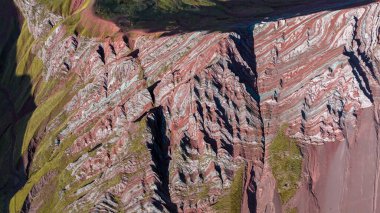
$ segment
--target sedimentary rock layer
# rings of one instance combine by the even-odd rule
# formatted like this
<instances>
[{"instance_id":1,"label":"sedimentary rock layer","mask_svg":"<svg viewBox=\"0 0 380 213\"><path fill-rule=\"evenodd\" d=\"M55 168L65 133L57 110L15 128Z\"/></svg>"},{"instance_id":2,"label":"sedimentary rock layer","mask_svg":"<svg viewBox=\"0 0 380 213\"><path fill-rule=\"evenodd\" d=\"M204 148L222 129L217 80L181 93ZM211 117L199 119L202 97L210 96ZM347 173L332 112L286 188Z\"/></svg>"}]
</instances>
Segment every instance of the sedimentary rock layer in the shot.
<instances>
[{"instance_id":1,"label":"sedimentary rock layer","mask_svg":"<svg viewBox=\"0 0 380 213\"><path fill-rule=\"evenodd\" d=\"M10 210L41 211L51 208L67 212L94 211L119 211L210 212L218 210L221 201L232 211L255 212L279 212L296 207L299 212L355 211L365 207L367 212L377 212L378 167L377 144L379 77L379 16L380 6L378 2L331 9L300 15L276 14L267 19L255 19L247 24L229 27L227 32L194 31L181 33L137 33L129 37L121 33L100 37L87 37L72 28L73 16L58 15L36 0L15 0L25 20L20 38L29 41L28 58L42 61L37 73L34 63L26 63L24 74L30 76L32 86L30 90L37 108L28 120L20 151L28 180L9 202ZM276 184L268 162L270 155L267 148L282 124L290 125L286 133L301 143L304 159L303 170L298 192L288 203L282 204L276 189ZM231 199L231 185L241 187L241 197ZM74 15L80 11L84 2L74 1L72 7ZM357 161L365 158L371 161L367 168ZM331 190L339 182L341 190ZM353 193L365 197L359 200Z\"/></svg>"}]
</instances>

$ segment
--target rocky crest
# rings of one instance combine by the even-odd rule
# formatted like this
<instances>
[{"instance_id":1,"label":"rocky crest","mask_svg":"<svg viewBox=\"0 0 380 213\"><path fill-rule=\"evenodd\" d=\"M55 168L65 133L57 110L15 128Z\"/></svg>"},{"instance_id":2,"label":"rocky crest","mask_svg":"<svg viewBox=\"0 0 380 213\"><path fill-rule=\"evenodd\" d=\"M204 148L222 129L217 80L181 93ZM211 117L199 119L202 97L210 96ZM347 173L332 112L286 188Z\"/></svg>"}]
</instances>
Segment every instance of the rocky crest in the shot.
<instances>
[{"instance_id":1,"label":"rocky crest","mask_svg":"<svg viewBox=\"0 0 380 213\"><path fill-rule=\"evenodd\" d=\"M254 21L231 32L196 31L158 36L158 33L138 34L132 40L121 34L103 38L91 38L70 30L67 17L52 12L43 4L35 0L14 0L26 20L19 39L27 40L31 63L27 63L24 74L30 76L31 90L36 106L25 129L20 152L28 179L8 203L11 211L39 212L48 209L69 212L93 211L158 212L213 212L224 202L231 211L254 212L279 212L295 208L302 212L378 212L379 168L378 126L380 42L380 3L377 2L292 16L287 15L258 22ZM276 181L269 164L270 153L267 148L283 124L289 124L286 133L300 143L303 159L302 174L297 192L286 204L282 204L277 192ZM241 190L240 197L230 198L236 185ZM74 1L73 8L79 8L84 1ZM42 61L38 70L35 61Z\"/></svg>"}]
</instances>

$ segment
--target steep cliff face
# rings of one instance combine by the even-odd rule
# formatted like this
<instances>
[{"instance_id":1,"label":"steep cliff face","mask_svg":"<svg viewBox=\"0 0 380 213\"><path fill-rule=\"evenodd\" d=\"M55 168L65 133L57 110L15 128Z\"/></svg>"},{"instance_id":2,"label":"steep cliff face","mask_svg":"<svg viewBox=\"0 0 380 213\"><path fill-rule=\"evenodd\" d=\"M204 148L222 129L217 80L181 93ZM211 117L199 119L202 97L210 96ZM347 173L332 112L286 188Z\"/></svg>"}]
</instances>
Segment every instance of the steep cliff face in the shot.
<instances>
[{"instance_id":1,"label":"steep cliff face","mask_svg":"<svg viewBox=\"0 0 380 213\"><path fill-rule=\"evenodd\" d=\"M327 11L290 19L267 23L256 28L254 32L259 92L261 99L261 111L267 141L278 131L278 123L289 123L288 134L302 143L304 159L304 182L297 194L289 204L297 206L300 212L355 212L359 211L372 212L378 211L377 203L378 181L378 98L376 94L378 90L379 44L379 28L378 24L379 6L377 2L365 6L333 11Z\"/></svg>"},{"instance_id":2,"label":"steep cliff face","mask_svg":"<svg viewBox=\"0 0 380 213\"><path fill-rule=\"evenodd\" d=\"M379 2L346 5L324 3L304 14L296 15L280 1L269 1L271 6L281 7L280 13L228 28L233 30L219 31L193 30L181 33L145 33L137 31L124 35L115 24L100 19L91 12L91 1L72 1L68 7L64 1L56 7L39 0L14 0L25 20L17 46L17 73L29 76L30 86L24 90L31 94L32 101L9 100L19 108L28 105L26 116L4 126L18 129L18 139L11 138L11 130L1 130L2 144L14 143L12 162L19 162L18 170L12 165L6 170L0 188L5 209L12 211L43 212L53 209L58 212L106 211L115 212L119 211L210 212L217 211L240 212L284 212L297 210L301 212L378 212L379 169L378 124L380 39ZM271 142L284 136L280 133L286 125L285 135L298 142L302 155L292 156L285 150L283 156L302 160L302 171L291 183L297 186L287 200L277 192L281 189L290 190L288 185L280 186L276 180L287 178L275 176L271 168ZM0 161L3 170L6 161ZM20 179L11 183L16 175Z\"/></svg>"}]
</instances>

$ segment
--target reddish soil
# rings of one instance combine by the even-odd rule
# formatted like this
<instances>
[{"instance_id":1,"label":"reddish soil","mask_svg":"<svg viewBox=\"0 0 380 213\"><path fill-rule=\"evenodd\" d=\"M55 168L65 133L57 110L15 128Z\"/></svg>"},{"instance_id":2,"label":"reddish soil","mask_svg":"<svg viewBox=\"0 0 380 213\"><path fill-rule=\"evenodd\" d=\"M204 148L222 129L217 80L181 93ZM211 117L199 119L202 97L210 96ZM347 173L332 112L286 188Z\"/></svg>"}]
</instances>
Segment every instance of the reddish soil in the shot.
<instances>
[{"instance_id":1,"label":"reddish soil","mask_svg":"<svg viewBox=\"0 0 380 213\"><path fill-rule=\"evenodd\" d=\"M92 34L97 36L98 37L105 37L117 34L119 31L120 33L120 29L114 22L107 20L103 19L95 15L93 8L93 3L94 5L95 0L92 0L90 4L87 7L87 8L82 11L81 14L80 26L84 28L84 29L88 29L91 30ZM74 0L73 2L72 0L71 10L75 12L79 9L84 2L84 0Z\"/></svg>"}]
</instances>

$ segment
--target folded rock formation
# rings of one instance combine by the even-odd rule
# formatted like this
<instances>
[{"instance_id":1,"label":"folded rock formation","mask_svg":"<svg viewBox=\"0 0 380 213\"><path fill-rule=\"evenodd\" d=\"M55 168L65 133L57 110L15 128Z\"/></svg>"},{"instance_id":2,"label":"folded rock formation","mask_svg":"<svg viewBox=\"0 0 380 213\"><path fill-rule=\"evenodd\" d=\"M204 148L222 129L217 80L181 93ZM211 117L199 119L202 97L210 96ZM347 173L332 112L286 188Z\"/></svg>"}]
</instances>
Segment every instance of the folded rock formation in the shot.
<instances>
[{"instance_id":1,"label":"folded rock formation","mask_svg":"<svg viewBox=\"0 0 380 213\"><path fill-rule=\"evenodd\" d=\"M263 18L253 18L241 25L230 27L225 31L194 30L176 33L140 33L130 34L116 33L109 36L88 36L70 28L76 12L85 15L87 1L71 1L72 15L58 14L40 0L14 0L24 21L17 44L7 52L15 51L17 67L13 78L29 78L30 85L24 84L25 92L7 85L12 94L7 103L12 103L16 116L1 125L1 154L0 165L4 175L0 181L1 207L12 212L45 212L53 209L57 212L215 212L285 212L289 211L310 212L379 212L379 127L380 75L380 2L345 2L344 6L327 2L305 14L301 2L261 1L275 7L275 12ZM277 184L270 165L270 144L285 124L287 136L297 141L302 153L302 170L295 195L286 202L281 201ZM97 20L97 24L109 24L111 31L119 28L105 20ZM296 3L298 10L293 11L287 6ZM9 74L2 72L2 79L6 79ZM13 149L3 148L8 142Z\"/></svg>"}]
</instances>

